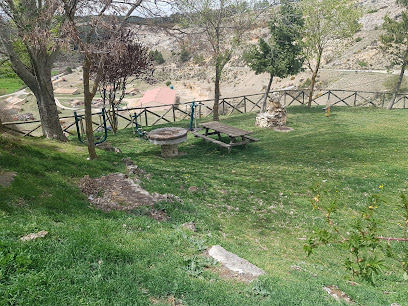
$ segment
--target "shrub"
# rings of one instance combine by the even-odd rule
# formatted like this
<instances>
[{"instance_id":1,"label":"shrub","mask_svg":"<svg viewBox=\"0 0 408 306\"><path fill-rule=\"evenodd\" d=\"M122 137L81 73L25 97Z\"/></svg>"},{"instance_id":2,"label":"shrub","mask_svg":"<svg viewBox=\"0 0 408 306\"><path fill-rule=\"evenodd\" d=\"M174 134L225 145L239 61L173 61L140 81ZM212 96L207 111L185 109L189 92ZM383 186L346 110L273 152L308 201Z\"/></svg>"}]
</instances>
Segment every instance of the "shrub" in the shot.
<instances>
[{"instance_id":1,"label":"shrub","mask_svg":"<svg viewBox=\"0 0 408 306\"><path fill-rule=\"evenodd\" d=\"M182 49L181 53L180 54L180 62L183 62L181 63L189 61L190 57L191 57L189 52L185 49Z\"/></svg>"},{"instance_id":2,"label":"shrub","mask_svg":"<svg viewBox=\"0 0 408 306\"><path fill-rule=\"evenodd\" d=\"M159 65L164 63L165 61L161 52L157 50L153 51L150 51L149 56L150 54L151 59L158 64L159 64Z\"/></svg>"},{"instance_id":3,"label":"shrub","mask_svg":"<svg viewBox=\"0 0 408 306\"><path fill-rule=\"evenodd\" d=\"M171 81L167 81L165 84L167 85L165 86L170 86L171 85Z\"/></svg>"},{"instance_id":4,"label":"shrub","mask_svg":"<svg viewBox=\"0 0 408 306\"><path fill-rule=\"evenodd\" d=\"M367 67L368 65L368 63L366 61L362 60L358 62L359 66L362 67Z\"/></svg>"},{"instance_id":5,"label":"shrub","mask_svg":"<svg viewBox=\"0 0 408 306\"><path fill-rule=\"evenodd\" d=\"M71 74L73 72L72 68L68 66L67 68L66 66L65 73L67 74Z\"/></svg>"},{"instance_id":6,"label":"shrub","mask_svg":"<svg viewBox=\"0 0 408 306\"><path fill-rule=\"evenodd\" d=\"M362 39L361 37L357 37L355 40L355 42L359 42L363 40Z\"/></svg>"},{"instance_id":7,"label":"shrub","mask_svg":"<svg viewBox=\"0 0 408 306\"><path fill-rule=\"evenodd\" d=\"M195 64L202 65L204 64L204 56L202 55L196 55L198 56L194 56L194 60Z\"/></svg>"}]
</instances>

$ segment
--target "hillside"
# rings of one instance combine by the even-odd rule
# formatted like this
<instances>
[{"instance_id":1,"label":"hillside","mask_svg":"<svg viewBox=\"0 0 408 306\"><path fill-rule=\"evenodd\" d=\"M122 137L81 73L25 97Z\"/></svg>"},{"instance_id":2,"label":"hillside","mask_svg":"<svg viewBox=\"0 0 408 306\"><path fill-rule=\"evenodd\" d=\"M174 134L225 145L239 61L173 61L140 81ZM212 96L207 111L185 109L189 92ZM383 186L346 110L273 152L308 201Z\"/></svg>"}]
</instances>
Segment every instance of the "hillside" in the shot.
<instances>
[{"instance_id":1,"label":"hillside","mask_svg":"<svg viewBox=\"0 0 408 306\"><path fill-rule=\"evenodd\" d=\"M365 0L359 2L365 13L360 21L362 28L353 38L346 41L334 42L324 55L320 81L325 88L377 91L386 91L391 89L389 84L392 83L393 76L387 73L390 63L389 59L380 50L379 40L383 18L387 14L393 18L399 15L400 9L393 0ZM179 61L181 49L180 40L189 51L189 38L178 35L174 37L165 32L156 31L152 32L149 27L143 26L137 29L139 39L152 49L161 51L167 62L156 69L156 77L161 81L171 80L176 82L176 87L182 92L189 87L195 88L195 99L212 97L212 89L213 68L207 65L209 58L209 53L192 48L192 57L189 62L183 64ZM257 76L247 68L241 59L242 49L236 53L233 60L226 66L222 88L222 95L227 96L240 95L260 92L267 83L268 77L264 75ZM265 14L260 19L256 28L247 35L245 42L256 43L260 37L267 39L268 35L267 23L269 15ZM274 89L280 89L292 86L300 87L310 77L307 70L294 78L290 78L282 80L276 79L273 86Z\"/></svg>"},{"instance_id":2,"label":"hillside","mask_svg":"<svg viewBox=\"0 0 408 306\"><path fill-rule=\"evenodd\" d=\"M261 141L249 144L247 148L235 147L231 153L189 135L188 140L179 146L181 156L170 159L161 158L159 147L134 137L129 129L108 137L112 145L120 149L120 153L98 150L99 160L88 161L86 148L75 140L65 144L38 139L22 139L0 136L0 304L27 305L255 305L340 305L323 289L337 287L358 305L408 305L407 283L400 261L387 257L380 247L374 252L367 246L361 249L362 254L376 254L384 263L383 273L375 276L375 287L362 278L354 277L344 264L349 255L346 248L330 245L321 247L309 258L303 248L308 239L327 226L326 217L311 206L312 189L319 185L321 190L320 205L325 206L336 200L338 209L333 218L341 231L354 233L353 225L375 195L382 199L373 212L378 225L377 235L402 237L404 217L399 194L407 191L406 175L408 154L406 148L408 129L404 110L387 111L382 109L333 107L331 117L326 117L318 108L309 110L299 106L288 108L288 125L295 130L287 134L254 127L255 113L222 118L224 123L251 131ZM220 245L263 269L267 273L251 283L241 282L238 276L225 273L221 266L206 256L204 251L212 245ZM173 194L172 200L140 205L141 198L131 194L125 186L130 181L152 194ZM395 259L406 254L406 244L390 241ZM44 237L31 240L29 234L37 234ZM189 123L183 120L177 126L186 127ZM115 202L116 206L104 204Z\"/></svg>"}]
</instances>

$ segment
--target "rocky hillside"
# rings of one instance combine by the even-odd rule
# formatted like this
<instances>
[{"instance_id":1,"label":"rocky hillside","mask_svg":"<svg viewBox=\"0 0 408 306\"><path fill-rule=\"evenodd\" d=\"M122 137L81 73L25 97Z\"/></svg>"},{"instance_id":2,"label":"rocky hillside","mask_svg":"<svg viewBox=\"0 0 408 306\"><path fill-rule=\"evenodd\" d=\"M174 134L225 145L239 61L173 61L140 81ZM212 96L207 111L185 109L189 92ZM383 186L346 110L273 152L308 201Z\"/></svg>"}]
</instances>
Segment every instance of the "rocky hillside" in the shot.
<instances>
[{"instance_id":1,"label":"rocky hillside","mask_svg":"<svg viewBox=\"0 0 408 306\"><path fill-rule=\"evenodd\" d=\"M402 9L396 5L395 0L364 0L359 2L365 13L360 22L362 26L360 31L352 38L345 41L335 41L328 49L324 56L322 68L333 70L386 70L390 64L390 60L380 51L379 42L384 15L388 15L396 19ZM137 30L140 39L152 49L161 51L167 62L156 69L156 76L159 82L170 80L179 84L179 88L199 86L200 98L205 97L207 92L211 96L213 69L209 64L210 56L207 50L195 50L188 45L188 37L174 35L158 30L152 31L148 26L143 26ZM224 75L224 85L223 93L227 94L255 92L261 91L266 83L266 76L256 76L246 67L241 59L242 50L238 50L234 58L226 68ZM268 16L264 16L259 21L257 27L247 34L246 43L256 43L260 37L268 38L268 30L267 26ZM347 82L339 81L339 73L322 72L321 85L328 86L335 81L338 89L341 84L348 83L349 87L359 83L347 76ZM308 73L304 73L299 76L285 80L276 80L274 87L279 88L290 86L301 86L308 77ZM179 62L182 45L190 51L191 59L184 63ZM386 90L384 86L378 86L384 82L378 82L377 78L372 78L376 86L374 89L369 83L369 90ZM360 72L360 78L366 79ZM359 85L354 88L352 89L361 89ZM381 79L388 76L384 74Z\"/></svg>"}]
</instances>

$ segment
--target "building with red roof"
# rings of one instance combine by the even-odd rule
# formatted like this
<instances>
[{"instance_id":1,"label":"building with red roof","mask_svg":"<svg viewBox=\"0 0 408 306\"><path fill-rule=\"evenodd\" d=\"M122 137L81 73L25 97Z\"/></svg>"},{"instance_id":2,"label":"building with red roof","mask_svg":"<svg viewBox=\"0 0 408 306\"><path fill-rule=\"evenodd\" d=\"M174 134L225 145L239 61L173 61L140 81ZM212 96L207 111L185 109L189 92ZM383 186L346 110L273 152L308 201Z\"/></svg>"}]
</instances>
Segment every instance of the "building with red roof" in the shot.
<instances>
[{"instance_id":1,"label":"building with red roof","mask_svg":"<svg viewBox=\"0 0 408 306\"><path fill-rule=\"evenodd\" d=\"M140 100L136 102L130 102L128 106L130 108L149 107L156 106L151 110L155 112L158 111L163 111L169 109L170 105L175 104L177 100L176 91L167 87L159 87L151 90L148 90Z\"/></svg>"}]
</instances>

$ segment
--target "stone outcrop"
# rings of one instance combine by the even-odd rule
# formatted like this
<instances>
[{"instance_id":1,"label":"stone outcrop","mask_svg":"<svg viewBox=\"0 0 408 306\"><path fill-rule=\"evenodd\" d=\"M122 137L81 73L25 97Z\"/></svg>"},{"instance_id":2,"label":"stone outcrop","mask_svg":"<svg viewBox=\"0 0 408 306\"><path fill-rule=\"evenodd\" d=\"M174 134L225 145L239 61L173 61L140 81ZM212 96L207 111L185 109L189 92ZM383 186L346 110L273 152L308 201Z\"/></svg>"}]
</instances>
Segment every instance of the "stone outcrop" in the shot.
<instances>
[{"instance_id":1,"label":"stone outcrop","mask_svg":"<svg viewBox=\"0 0 408 306\"><path fill-rule=\"evenodd\" d=\"M260 127L268 128L285 127L287 119L287 112L285 108L281 105L279 101L279 97L273 96L268 105L267 111L264 113L260 113L256 118L256 125Z\"/></svg>"}]
</instances>

